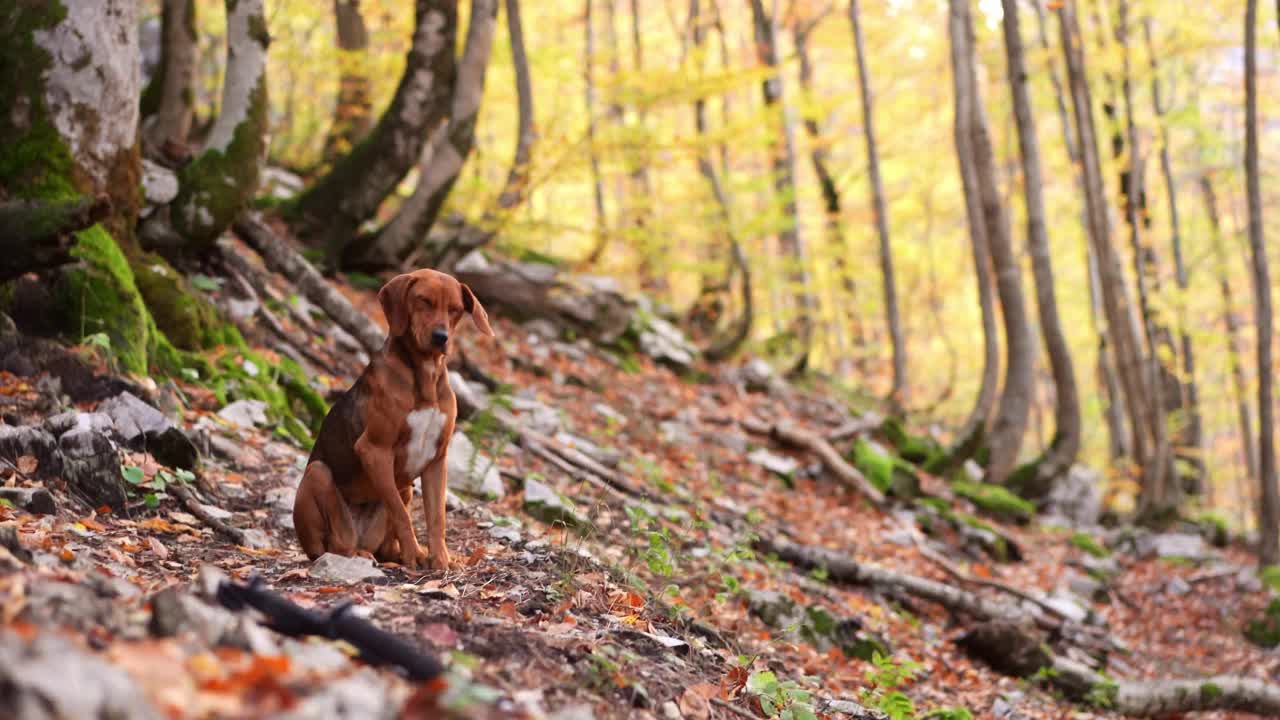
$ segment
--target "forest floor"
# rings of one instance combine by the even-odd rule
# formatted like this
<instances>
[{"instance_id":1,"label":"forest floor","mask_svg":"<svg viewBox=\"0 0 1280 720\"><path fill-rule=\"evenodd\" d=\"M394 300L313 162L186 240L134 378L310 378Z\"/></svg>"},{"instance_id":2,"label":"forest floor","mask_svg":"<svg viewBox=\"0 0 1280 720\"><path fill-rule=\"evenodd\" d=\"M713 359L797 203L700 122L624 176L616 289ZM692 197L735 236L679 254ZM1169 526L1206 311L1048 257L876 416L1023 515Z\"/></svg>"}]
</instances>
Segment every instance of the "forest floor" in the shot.
<instances>
[{"instance_id":1,"label":"forest floor","mask_svg":"<svg viewBox=\"0 0 1280 720\"><path fill-rule=\"evenodd\" d=\"M308 450L270 427L246 427L224 419L209 391L178 381L184 427L214 440L196 481L213 513L231 527L253 530L251 548L208 526L169 493L153 510L140 501L125 511L97 512L51 482L57 512L38 514L0 504L0 524L15 525L20 546L0 551L0 669L0 707L34 693L82 718L113 702L136 718L148 703L166 717L429 717L443 705L462 716L732 718L790 709L788 717L856 715L855 705L902 708L902 692L918 713L960 707L981 718L1106 717L1107 709L1069 703L1035 681L1012 679L971 658L956 642L967 622L938 605L871 588L842 585L751 550L754 533L832 549L860 562L957 585L938 554L966 573L1046 596L1080 584L1086 568L1111 565L1109 582L1074 603L1115 642L1105 671L1116 678L1199 677L1225 672L1270 680L1280 676L1280 656L1247 643L1241 630L1269 601L1251 571L1257 560L1240 547L1205 548L1195 557L1145 557L1139 552L1086 547L1069 529L985 519L1022 559L1001 563L954 529L933 527L924 538L912 512L880 510L830 479L816 458L741 429L744 418L785 419L823 435L852 418L838 391L818 383L747 392L737 367L703 366L698 379L686 379L639 356L622 361L584 341L565 342L494 316L495 341L462 329L467 362L501 384L490 400L564 443L580 445L648 493L648 501L627 500L601 483L577 480L522 447L483 411L461 426L496 461L506 494L490 501L461 495L449 512L448 541L459 568L424 574L393 566L363 568L367 577L346 582L318 569L301 553L291 528L292 499ZM198 594L202 576L257 577L299 604L321 608L348 600L379 625L442 657L450 668L447 686L417 687L390 670L365 667L342 642L283 638L211 604L157 602L158 593ZM0 399L7 421L38 422L51 410L46 384L6 373L0 377ZM316 380L335 389L347 386L358 366L319 336L313 351L343 370ZM551 488L567 502L551 525L546 507L525 503L529 480ZM144 486L165 470L147 453L131 452L122 461L142 470ZM381 323L374 292L342 286L345 294ZM4 485L32 485L25 468L10 468ZM868 646L886 649L889 660L862 659ZM796 461L784 475L761 466ZM953 507L977 514L964 499L950 498Z\"/></svg>"}]
</instances>

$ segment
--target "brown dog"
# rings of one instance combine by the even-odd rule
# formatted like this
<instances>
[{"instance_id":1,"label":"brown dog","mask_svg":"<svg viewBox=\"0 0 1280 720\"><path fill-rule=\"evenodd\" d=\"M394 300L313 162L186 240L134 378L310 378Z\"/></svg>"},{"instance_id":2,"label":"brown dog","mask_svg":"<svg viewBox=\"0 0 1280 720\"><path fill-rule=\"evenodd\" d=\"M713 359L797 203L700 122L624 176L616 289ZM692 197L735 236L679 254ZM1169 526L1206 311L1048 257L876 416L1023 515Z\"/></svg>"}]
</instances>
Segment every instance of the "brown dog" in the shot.
<instances>
[{"instance_id":1,"label":"brown dog","mask_svg":"<svg viewBox=\"0 0 1280 720\"><path fill-rule=\"evenodd\" d=\"M305 554L313 559L326 552L342 555L372 555L380 560L397 560L408 568L448 569L450 562L445 536L446 457L456 418L456 399L447 379L446 360L451 335L465 313L481 331L493 337L486 312L469 288L449 275L426 269L395 277L379 291L379 300L389 325L389 336L381 351L376 354L352 387L338 399L324 420L299 487L294 508L295 529ZM426 551L419 545L409 512L413 482L420 475L428 536Z\"/></svg>"}]
</instances>

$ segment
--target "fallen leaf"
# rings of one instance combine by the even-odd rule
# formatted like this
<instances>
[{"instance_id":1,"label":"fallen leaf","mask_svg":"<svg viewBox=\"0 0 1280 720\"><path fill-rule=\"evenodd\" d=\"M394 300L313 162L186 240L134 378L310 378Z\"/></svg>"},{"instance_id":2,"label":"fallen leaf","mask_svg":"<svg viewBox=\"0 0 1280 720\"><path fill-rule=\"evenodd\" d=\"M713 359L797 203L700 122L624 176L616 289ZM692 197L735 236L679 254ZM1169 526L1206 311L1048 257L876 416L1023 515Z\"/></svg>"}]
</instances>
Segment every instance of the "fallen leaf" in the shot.
<instances>
[{"instance_id":1,"label":"fallen leaf","mask_svg":"<svg viewBox=\"0 0 1280 720\"><path fill-rule=\"evenodd\" d=\"M423 637L439 648L444 649L451 649L457 646L458 639L458 635L448 624L442 623L430 623L423 627L421 633Z\"/></svg>"},{"instance_id":2,"label":"fallen leaf","mask_svg":"<svg viewBox=\"0 0 1280 720\"><path fill-rule=\"evenodd\" d=\"M470 567L475 565L485 558L486 552L484 546L477 546L469 556L465 562L465 565Z\"/></svg>"},{"instance_id":3,"label":"fallen leaf","mask_svg":"<svg viewBox=\"0 0 1280 720\"><path fill-rule=\"evenodd\" d=\"M515 620L518 615L517 607L513 601L505 601L499 605L499 614L510 620Z\"/></svg>"},{"instance_id":4,"label":"fallen leaf","mask_svg":"<svg viewBox=\"0 0 1280 720\"><path fill-rule=\"evenodd\" d=\"M710 699L716 695L717 687L707 683L700 683L687 687L679 699L678 705L683 717L693 720L704 720L710 717Z\"/></svg>"},{"instance_id":5,"label":"fallen leaf","mask_svg":"<svg viewBox=\"0 0 1280 720\"><path fill-rule=\"evenodd\" d=\"M287 571L277 578L277 583L297 579L305 579L309 577L309 570L305 566Z\"/></svg>"},{"instance_id":6,"label":"fallen leaf","mask_svg":"<svg viewBox=\"0 0 1280 720\"><path fill-rule=\"evenodd\" d=\"M39 464L38 458L31 455L22 455L18 457L16 464L18 471L24 475L32 475L37 471Z\"/></svg>"},{"instance_id":7,"label":"fallen leaf","mask_svg":"<svg viewBox=\"0 0 1280 720\"><path fill-rule=\"evenodd\" d=\"M91 518L86 517L81 519L78 523L88 529L98 532L103 532L107 529L102 524Z\"/></svg>"},{"instance_id":8,"label":"fallen leaf","mask_svg":"<svg viewBox=\"0 0 1280 720\"><path fill-rule=\"evenodd\" d=\"M148 545L151 551L158 557L163 560L170 558L170 552L166 546L155 538L150 536L148 539Z\"/></svg>"},{"instance_id":9,"label":"fallen leaf","mask_svg":"<svg viewBox=\"0 0 1280 720\"><path fill-rule=\"evenodd\" d=\"M64 547L61 551L59 555L62 561L69 563L75 560L76 555L70 548Z\"/></svg>"}]
</instances>

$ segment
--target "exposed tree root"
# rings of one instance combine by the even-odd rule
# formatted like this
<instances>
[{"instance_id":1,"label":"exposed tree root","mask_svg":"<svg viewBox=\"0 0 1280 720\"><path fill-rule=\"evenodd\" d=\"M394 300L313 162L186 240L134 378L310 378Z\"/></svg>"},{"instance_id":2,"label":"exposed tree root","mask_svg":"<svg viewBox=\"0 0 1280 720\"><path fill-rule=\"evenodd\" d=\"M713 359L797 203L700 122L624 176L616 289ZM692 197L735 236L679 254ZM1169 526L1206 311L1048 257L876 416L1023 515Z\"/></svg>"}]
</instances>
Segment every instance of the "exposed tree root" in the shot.
<instances>
[{"instance_id":1,"label":"exposed tree root","mask_svg":"<svg viewBox=\"0 0 1280 720\"><path fill-rule=\"evenodd\" d=\"M858 470L848 463L832 445L820 436L805 430L786 420L781 420L770 425L753 417L740 421L742 427L751 433L767 435L782 443L806 449L818 455L828 469L845 485L866 497L875 505L880 506L885 505L885 496L862 475Z\"/></svg>"}]
</instances>

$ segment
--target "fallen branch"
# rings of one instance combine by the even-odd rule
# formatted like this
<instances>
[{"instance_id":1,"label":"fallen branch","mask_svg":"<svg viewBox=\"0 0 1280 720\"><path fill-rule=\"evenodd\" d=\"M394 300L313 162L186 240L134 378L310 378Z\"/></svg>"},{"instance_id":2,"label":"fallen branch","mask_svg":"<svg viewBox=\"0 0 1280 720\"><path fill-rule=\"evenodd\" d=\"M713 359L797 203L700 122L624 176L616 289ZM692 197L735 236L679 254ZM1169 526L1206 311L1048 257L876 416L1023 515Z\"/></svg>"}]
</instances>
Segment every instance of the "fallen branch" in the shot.
<instances>
[{"instance_id":1,"label":"fallen branch","mask_svg":"<svg viewBox=\"0 0 1280 720\"><path fill-rule=\"evenodd\" d=\"M300 292L322 309L341 327L356 338L368 353L380 352L386 338L376 323L355 307L334 287L300 254L294 250L254 213L247 213L235 221L232 229L260 254L268 267L284 276L297 287Z\"/></svg>"},{"instance_id":2,"label":"fallen branch","mask_svg":"<svg viewBox=\"0 0 1280 720\"><path fill-rule=\"evenodd\" d=\"M243 530L229 525L210 514L207 510L194 496L190 489L180 484L175 483L169 485L167 489L170 494L177 498L182 505L193 515L206 525L229 538L235 544L241 546L248 546L248 541Z\"/></svg>"},{"instance_id":3,"label":"fallen branch","mask_svg":"<svg viewBox=\"0 0 1280 720\"><path fill-rule=\"evenodd\" d=\"M848 420L833 430L827 433L826 440L832 443L841 442L850 438L870 432L882 424L883 419L873 413L868 414Z\"/></svg>"},{"instance_id":4,"label":"fallen branch","mask_svg":"<svg viewBox=\"0 0 1280 720\"><path fill-rule=\"evenodd\" d=\"M877 506L885 505L885 496L862 475L856 468L849 464L831 444L821 437L803 429L786 420L781 420L771 425L753 418L740 421L741 426L749 432L768 436L782 443L807 449L820 457L824 464L843 484L861 494Z\"/></svg>"}]
</instances>

